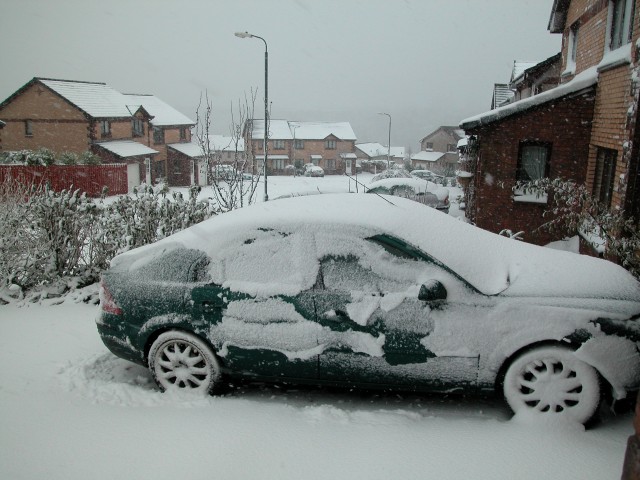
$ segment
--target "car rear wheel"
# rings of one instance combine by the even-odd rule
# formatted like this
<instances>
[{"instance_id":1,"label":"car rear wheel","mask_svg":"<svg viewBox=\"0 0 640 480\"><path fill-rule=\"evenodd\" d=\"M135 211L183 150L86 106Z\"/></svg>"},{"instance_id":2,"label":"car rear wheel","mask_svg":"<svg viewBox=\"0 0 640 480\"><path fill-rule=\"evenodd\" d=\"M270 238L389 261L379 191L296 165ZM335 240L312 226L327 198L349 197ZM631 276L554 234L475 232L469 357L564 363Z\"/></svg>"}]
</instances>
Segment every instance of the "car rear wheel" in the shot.
<instances>
[{"instance_id":1,"label":"car rear wheel","mask_svg":"<svg viewBox=\"0 0 640 480\"><path fill-rule=\"evenodd\" d=\"M219 362L208 344L198 337L190 333L181 331L169 331L161 334L153 343L150 349L148 357L149 368L157 384L162 391L173 390L196 392L211 394L220 381L221 375Z\"/></svg>"},{"instance_id":2,"label":"car rear wheel","mask_svg":"<svg viewBox=\"0 0 640 480\"><path fill-rule=\"evenodd\" d=\"M595 369L575 356L574 351L561 347L549 346L534 349L524 353L514 359L507 369L503 383L503 391L506 401L515 413L526 413L538 415L542 418L562 418L581 423L587 423L596 413L601 399L599 376Z\"/></svg>"}]
</instances>

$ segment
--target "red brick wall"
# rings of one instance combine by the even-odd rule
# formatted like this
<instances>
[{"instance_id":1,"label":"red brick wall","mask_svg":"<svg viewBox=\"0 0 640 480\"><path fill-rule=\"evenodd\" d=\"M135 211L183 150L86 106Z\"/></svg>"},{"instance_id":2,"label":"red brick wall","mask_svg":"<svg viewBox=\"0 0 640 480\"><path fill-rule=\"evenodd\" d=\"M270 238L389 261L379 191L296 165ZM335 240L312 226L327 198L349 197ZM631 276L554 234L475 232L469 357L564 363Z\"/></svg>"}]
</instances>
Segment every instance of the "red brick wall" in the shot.
<instances>
[{"instance_id":1,"label":"red brick wall","mask_svg":"<svg viewBox=\"0 0 640 480\"><path fill-rule=\"evenodd\" d=\"M594 95L590 93L573 99L564 99L477 129L466 133L479 135L480 147L478 167L475 179L476 185L475 218L476 226L497 233L504 229L524 232L525 241L544 245L554 239L545 231L534 231L545 221L542 216L546 205L515 202L511 188L515 184L520 144L524 141L544 142L550 144L549 174L551 178L560 177L581 182L585 180L585 167L589 152L588 148L594 105Z\"/></svg>"},{"instance_id":2,"label":"red brick wall","mask_svg":"<svg viewBox=\"0 0 640 480\"><path fill-rule=\"evenodd\" d=\"M79 189L91 197L100 197L104 186L108 187L108 195L127 194L127 164L112 165L80 165L76 166L54 165L48 167L40 166L28 166L0 165L0 183L9 178L15 179L24 184L42 185L49 183L53 190L58 191L65 189Z\"/></svg>"}]
</instances>

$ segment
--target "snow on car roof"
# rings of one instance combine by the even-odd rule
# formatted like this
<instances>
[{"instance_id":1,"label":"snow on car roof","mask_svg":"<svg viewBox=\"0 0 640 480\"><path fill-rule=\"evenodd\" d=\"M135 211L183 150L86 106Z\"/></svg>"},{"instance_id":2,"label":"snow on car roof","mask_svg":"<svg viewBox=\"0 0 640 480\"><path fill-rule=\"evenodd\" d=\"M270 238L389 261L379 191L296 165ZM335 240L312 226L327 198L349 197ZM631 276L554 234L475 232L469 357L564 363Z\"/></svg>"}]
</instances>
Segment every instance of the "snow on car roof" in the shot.
<instances>
[{"instance_id":1,"label":"snow on car roof","mask_svg":"<svg viewBox=\"0 0 640 480\"><path fill-rule=\"evenodd\" d=\"M591 297L640 301L640 284L623 268L609 261L541 247L506 238L475 227L416 202L398 197L343 193L290 198L258 204L219 215L148 246L139 248L116 257L112 262L112 266L132 269L175 248L193 248L202 250L215 261L225 251L250 240L256 231L284 232L281 238L287 238L290 232L322 231L324 241L330 243L332 236L326 232L345 232L350 228L366 235L385 234L396 236L424 251L447 266L485 295L493 295L501 293L514 296ZM246 264L247 275L260 276L260 258ZM294 261L291 251L279 247L287 253L282 257L285 264ZM262 252L264 257L277 254L278 247L274 250ZM319 250L331 250L331 245L322 245ZM277 288L272 288L269 294L277 294ZM280 293L296 293L287 290ZM229 262L237 262L234 257Z\"/></svg>"},{"instance_id":2,"label":"snow on car roof","mask_svg":"<svg viewBox=\"0 0 640 480\"><path fill-rule=\"evenodd\" d=\"M448 196L449 192L447 188L441 186L423 179L417 178L405 178L394 177L378 180L370 183L366 188L371 189L382 187L385 188L390 188L396 186L409 186L417 193L431 192L432 193L441 193L444 197Z\"/></svg>"}]
</instances>

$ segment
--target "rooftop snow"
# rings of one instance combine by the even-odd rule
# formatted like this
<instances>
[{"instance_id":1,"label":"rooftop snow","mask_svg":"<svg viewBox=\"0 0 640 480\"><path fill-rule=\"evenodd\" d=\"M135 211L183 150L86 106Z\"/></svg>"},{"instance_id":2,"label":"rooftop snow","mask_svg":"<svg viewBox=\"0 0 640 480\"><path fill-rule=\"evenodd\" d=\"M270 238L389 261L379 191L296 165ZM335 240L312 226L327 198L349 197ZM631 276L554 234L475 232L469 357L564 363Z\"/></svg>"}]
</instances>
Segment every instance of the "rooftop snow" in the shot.
<instances>
[{"instance_id":1,"label":"rooftop snow","mask_svg":"<svg viewBox=\"0 0 640 480\"><path fill-rule=\"evenodd\" d=\"M95 144L109 151L122 158L126 158L136 156L157 154L159 152L140 143L130 140L118 140L114 141L106 142Z\"/></svg>"},{"instance_id":2,"label":"rooftop snow","mask_svg":"<svg viewBox=\"0 0 640 480\"><path fill-rule=\"evenodd\" d=\"M148 113L154 117L150 123L154 126L170 126L185 125L190 126L196 123L183 114L153 95L124 94L127 104L132 105L141 105Z\"/></svg>"},{"instance_id":3,"label":"rooftop snow","mask_svg":"<svg viewBox=\"0 0 640 480\"><path fill-rule=\"evenodd\" d=\"M332 251L332 245L348 231L367 236L385 234L398 236L449 267L481 292L488 295L503 294L507 296L540 296L586 298L590 297L628 300L638 302L640 298L640 284L623 268L609 261L546 248L512 240L470 225L417 202L403 198L362 194L327 194L289 198L254 205L219 215L155 243L130 251L112 260L112 267L134 269L155 257L177 248L195 248L203 251L212 259L211 266L215 275L225 275L218 267L224 259L235 259L238 251L250 236L261 234L276 238L279 231L283 237L297 236L304 241L299 245L318 251ZM246 264L249 276L263 267L260 258ZM308 236L315 235L315 242Z\"/></svg>"},{"instance_id":4,"label":"rooftop snow","mask_svg":"<svg viewBox=\"0 0 640 480\"><path fill-rule=\"evenodd\" d=\"M132 111L127 107L129 100L122 94L103 83L99 83L59 80L47 79L39 78L38 80L94 118L117 117L131 117L137 108Z\"/></svg>"},{"instance_id":5,"label":"rooftop snow","mask_svg":"<svg viewBox=\"0 0 640 480\"><path fill-rule=\"evenodd\" d=\"M598 79L597 67L594 66L582 72L574 77L571 81L539 94L489 111L475 116L464 119L460 122L460 126L466 130L489 124L503 119L514 114L519 113L551 101L573 94L590 87L596 84Z\"/></svg>"},{"instance_id":6,"label":"rooftop snow","mask_svg":"<svg viewBox=\"0 0 640 480\"><path fill-rule=\"evenodd\" d=\"M387 147L386 147L379 143L371 142L373 143L368 143L356 144L355 147L369 157L386 156L387 154Z\"/></svg>"},{"instance_id":7,"label":"rooftop snow","mask_svg":"<svg viewBox=\"0 0 640 480\"><path fill-rule=\"evenodd\" d=\"M204 154L202 149L199 144L194 142L188 143L182 143L168 144L168 146L175 150L188 156L194 158L202 157Z\"/></svg>"},{"instance_id":8,"label":"rooftop snow","mask_svg":"<svg viewBox=\"0 0 640 480\"><path fill-rule=\"evenodd\" d=\"M425 161L434 162L438 160L446 154L441 152L427 151L421 151L411 156L411 160Z\"/></svg>"},{"instance_id":9,"label":"rooftop snow","mask_svg":"<svg viewBox=\"0 0 640 480\"><path fill-rule=\"evenodd\" d=\"M282 120L269 120L269 139L290 140L294 138L302 140L322 140L332 135L341 140L356 140L355 134L349 122L302 122ZM252 139L259 139L264 137L264 120L254 119L253 122Z\"/></svg>"},{"instance_id":10,"label":"rooftop snow","mask_svg":"<svg viewBox=\"0 0 640 480\"><path fill-rule=\"evenodd\" d=\"M525 70L532 67L536 65L541 62L525 61L521 61L515 60L513 66L512 73L510 81L512 83L519 77L524 74Z\"/></svg>"}]
</instances>

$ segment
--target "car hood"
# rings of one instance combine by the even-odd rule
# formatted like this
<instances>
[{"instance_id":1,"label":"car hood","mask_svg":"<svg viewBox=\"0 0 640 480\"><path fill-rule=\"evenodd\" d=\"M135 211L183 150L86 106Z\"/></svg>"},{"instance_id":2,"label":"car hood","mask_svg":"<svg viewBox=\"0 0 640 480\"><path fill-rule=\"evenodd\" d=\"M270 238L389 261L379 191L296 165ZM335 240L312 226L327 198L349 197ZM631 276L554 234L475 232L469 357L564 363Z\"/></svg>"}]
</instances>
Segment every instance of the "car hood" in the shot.
<instances>
[{"instance_id":1,"label":"car hood","mask_svg":"<svg viewBox=\"0 0 640 480\"><path fill-rule=\"evenodd\" d=\"M175 234L152 245L133 250L114 259L114 263L139 263L143 256L161 254L168 249L185 247L203 250L213 259L222 254L226 246L247 240L247 232L251 230L279 229L291 232L306 230L324 231L330 226L340 229L359 228L369 235L384 234L396 236L418 248L451 269L481 293L488 295L614 299L640 301L640 284L629 272L609 261L533 245L494 234L461 221L416 202L402 198L384 195L350 194L329 194L285 199L258 204L222 214Z\"/></svg>"}]
</instances>

